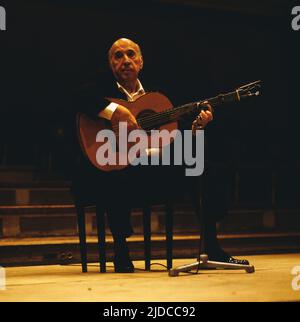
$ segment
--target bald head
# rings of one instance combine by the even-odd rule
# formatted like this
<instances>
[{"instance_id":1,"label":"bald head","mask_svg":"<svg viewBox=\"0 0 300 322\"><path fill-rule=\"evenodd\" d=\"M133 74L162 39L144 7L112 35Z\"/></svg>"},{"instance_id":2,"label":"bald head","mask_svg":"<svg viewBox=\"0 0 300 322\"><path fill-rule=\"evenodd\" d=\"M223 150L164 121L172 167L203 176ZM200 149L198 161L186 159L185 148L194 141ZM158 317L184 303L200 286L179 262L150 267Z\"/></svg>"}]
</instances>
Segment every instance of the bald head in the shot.
<instances>
[{"instance_id":1,"label":"bald head","mask_svg":"<svg viewBox=\"0 0 300 322\"><path fill-rule=\"evenodd\" d=\"M130 83L134 84L136 82L139 73L143 66L143 60L140 48L138 44L129 39L125 38L121 38L115 41L109 50L108 54L109 62L112 71L115 77L121 84Z\"/></svg>"},{"instance_id":2,"label":"bald head","mask_svg":"<svg viewBox=\"0 0 300 322\"><path fill-rule=\"evenodd\" d=\"M120 38L113 43L108 52L108 58L110 59L112 54L115 50L116 48L121 47L127 46L135 48L136 51L141 55L142 55L141 50L138 44L137 44L131 40L127 38Z\"/></svg>"}]
</instances>

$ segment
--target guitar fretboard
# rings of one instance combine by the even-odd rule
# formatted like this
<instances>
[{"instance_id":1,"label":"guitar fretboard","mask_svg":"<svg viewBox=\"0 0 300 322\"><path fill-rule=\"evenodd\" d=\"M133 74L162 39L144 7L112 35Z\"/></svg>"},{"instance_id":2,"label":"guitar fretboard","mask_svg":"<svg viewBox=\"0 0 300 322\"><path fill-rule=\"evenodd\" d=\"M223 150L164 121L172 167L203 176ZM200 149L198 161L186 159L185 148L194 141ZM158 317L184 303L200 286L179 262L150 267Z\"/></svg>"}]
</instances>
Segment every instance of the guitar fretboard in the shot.
<instances>
[{"instance_id":1,"label":"guitar fretboard","mask_svg":"<svg viewBox=\"0 0 300 322\"><path fill-rule=\"evenodd\" d=\"M201 110L206 110L207 108L206 103L210 104L213 108L227 102L235 101L239 101L240 99L239 93L236 91L225 94L221 94L215 97L195 102L190 103L174 108L165 110L165 111L148 116L136 119L143 130L150 130L158 127L168 123L178 121L182 116L187 115L193 113L200 113Z\"/></svg>"}]
</instances>

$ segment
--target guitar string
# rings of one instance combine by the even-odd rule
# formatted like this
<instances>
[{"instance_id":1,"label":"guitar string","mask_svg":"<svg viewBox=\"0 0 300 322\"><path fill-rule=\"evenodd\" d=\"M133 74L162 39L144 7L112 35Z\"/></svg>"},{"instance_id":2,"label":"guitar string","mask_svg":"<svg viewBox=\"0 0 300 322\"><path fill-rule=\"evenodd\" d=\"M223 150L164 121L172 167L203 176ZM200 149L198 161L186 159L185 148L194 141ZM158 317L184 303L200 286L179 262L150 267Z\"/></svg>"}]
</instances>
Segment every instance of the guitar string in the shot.
<instances>
[{"instance_id":1,"label":"guitar string","mask_svg":"<svg viewBox=\"0 0 300 322\"><path fill-rule=\"evenodd\" d=\"M201 107L201 105L205 102L207 104L213 105L215 107L224 101L225 101L225 98L229 99L230 101L233 100L232 93L227 93L229 94L223 94L222 97L222 101L220 101L220 97L214 97L209 99L205 99L200 101L190 103L177 107L173 109L172 108L167 110L163 112L157 113L154 115L146 117L139 119L138 120L139 124L142 120L143 125L147 127L151 125L152 126L156 124L151 124L151 121L156 121L162 118L163 115L163 117L167 117L173 113L175 113L186 108L187 109L183 112L191 113L194 109ZM188 112L186 110L187 110L190 109Z\"/></svg>"},{"instance_id":2,"label":"guitar string","mask_svg":"<svg viewBox=\"0 0 300 322\"><path fill-rule=\"evenodd\" d=\"M190 113L195 109L201 105L202 101L198 101L200 102L195 102L186 104L182 106L174 108L175 109L169 109L165 111L153 115L138 119L137 120L140 126L144 129L150 129L154 127L152 126L158 125L156 121L161 120L161 125L162 125L169 122L168 117L172 114L176 114L179 110L179 114L185 107L186 109L183 113L183 114L188 113ZM116 125L111 128L116 131L119 127L119 125ZM210 102L212 100L202 100ZM214 104L215 107L218 104Z\"/></svg>"},{"instance_id":3,"label":"guitar string","mask_svg":"<svg viewBox=\"0 0 300 322\"><path fill-rule=\"evenodd\" d=\"M172 109L167 110L156 114L138 119L137 120L140 125L144 125L141 127L146 127L146 128L154 126L156 121L161 120L162 120L162 122L168 121L168 117L173 114L174 114L184 108L188 109L183 112L186 113L191 113L193 109L198 107L198 103L196 101L195 103L191 103ZM113 126L112 129L116 129L120 126L116 125L118 126ZM189 108L191 110L187 111Z\"/></svg>"},{"instance_id":4,"label":"guitar string","mask_svg":"<svg viewBox=\"0 0 300 322\"><path fill-rule=\"evenodd\" d=\"M161 119L164 121L168 121L168 119L167 119L170 115L175 113L186 108L184 112L190 113L191 113L193 109L195 109L203 104L203 102L207 102L209 104L214 105L214 107L220 104L219 97L214 97L210 99L206 99L196 102L189 103L175 108L168 109L162 112L158 113L154 115L143 117L145 118L138 119L138 123L143 124L142 128L144 128L153 127L153 126L157 120ZM116 129L120 126L118 125L112 127L113 130L118 130ZM225 98L224 97L228 95L230 98L231 94L231 93L223 95L223 99ZM188 112L186 110L190 110Z\"/></svg>"}]
</instances>

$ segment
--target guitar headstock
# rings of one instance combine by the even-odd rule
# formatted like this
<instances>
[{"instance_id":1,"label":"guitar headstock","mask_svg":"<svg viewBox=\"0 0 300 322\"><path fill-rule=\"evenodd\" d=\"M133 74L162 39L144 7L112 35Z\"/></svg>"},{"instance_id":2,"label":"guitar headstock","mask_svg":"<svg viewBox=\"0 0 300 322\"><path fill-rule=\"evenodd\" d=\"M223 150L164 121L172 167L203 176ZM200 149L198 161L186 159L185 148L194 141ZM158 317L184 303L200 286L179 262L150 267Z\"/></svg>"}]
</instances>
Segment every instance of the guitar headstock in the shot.
<instances>
[{"instance_id":1,"label":"guitar headstock","mask_svg":"<svg viewBox=\"0 0 300 322\"><path fill-rule=\"evenodd\" d=\"M256 96L260 95L261 83L261 81L259 80L239 87L236 90L236 91L240 98L248 97L252 96Z\"/></svg>"}]
</instances>

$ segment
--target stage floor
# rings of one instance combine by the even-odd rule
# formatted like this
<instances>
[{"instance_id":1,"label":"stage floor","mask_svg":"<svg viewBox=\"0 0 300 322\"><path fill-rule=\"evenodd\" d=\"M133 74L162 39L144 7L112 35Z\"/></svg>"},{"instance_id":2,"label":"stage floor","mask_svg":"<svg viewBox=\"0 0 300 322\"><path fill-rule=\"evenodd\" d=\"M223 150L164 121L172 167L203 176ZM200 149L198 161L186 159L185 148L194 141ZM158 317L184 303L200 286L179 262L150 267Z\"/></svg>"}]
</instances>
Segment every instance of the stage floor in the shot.
<instances>
[{"instance_id":1,"label":"stage floor","mask_svg":"<svg viewBox=\"0 0 300 322\"><path fill-rule=\"evenodd\" d=\"M180 273L179 277L169 277L165 267L153 264L151 272L144 272L144 261L134 261L137 271L133 274L114 274L112 263L108 263L108 273L98 273L98 264L89 264L89 273L81 274L81 266L77 264L64 266L56 265L46 266L6 267L6 290L0 290L0 302L21 301L83 301L116 302L183 301L274 301L300 301L300 290L293 290L292 283L300 289L300 254L278 254L270 255L245 256L255 268L255 273L250 274L242 270L235 271L223 270L203 270L196 274ZM174 267L194 262L195 259L174 260ZM298 273L298 280L295 279L296 275L292 275L292 270L295 266L299 266ZM165 264L164 260L154 260L151 262Z\"/></svg>"}]
</instances>

